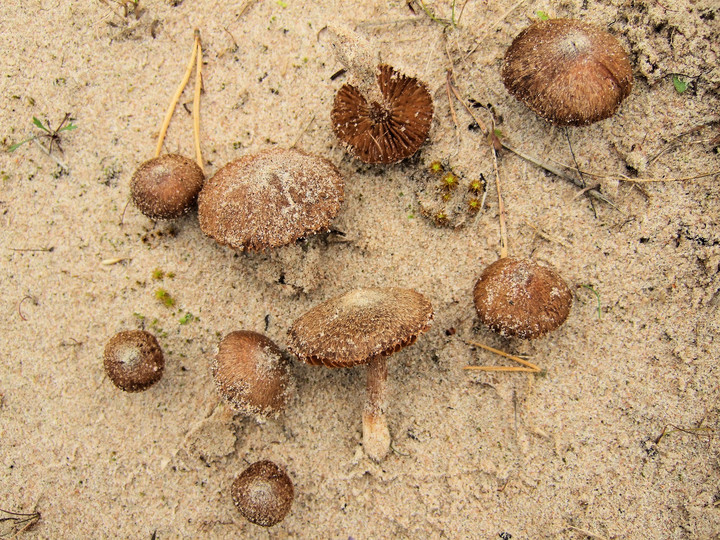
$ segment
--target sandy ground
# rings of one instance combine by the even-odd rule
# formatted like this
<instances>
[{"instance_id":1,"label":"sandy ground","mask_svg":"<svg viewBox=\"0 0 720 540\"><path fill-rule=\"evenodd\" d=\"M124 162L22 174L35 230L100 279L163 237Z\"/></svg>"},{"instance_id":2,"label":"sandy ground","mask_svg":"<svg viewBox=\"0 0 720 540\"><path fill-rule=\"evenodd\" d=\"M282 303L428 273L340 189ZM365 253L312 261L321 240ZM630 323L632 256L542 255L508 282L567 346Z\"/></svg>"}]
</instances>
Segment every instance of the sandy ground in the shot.
<instances>
[{"instance_id":1,"label":"sandy ground","mask_svg":"<svg viewBox=\"0 0 720 540\"><path fill-rule=\"evenodd\" d=\"M271 1L252 2L141 0L141 16L98 1L26 0L0 4L0 138L0 271L2 280L0 345L0 508L14 512L39 511L41 518L22 538L574 538L715 539L720 532L718 313L720 282L719 176L641 184L599 177L601 188L618 206L590 202L577 187L507 152L500 155L511 252L556 268L576 295L570 317L560 330L533 342L502 339L478 323L470 292L481 270L499 255L497 193L490 182L484 210L456 227L438 227L420 211L428 190L416 178L432 160L442 160L467 182L481 175L493 179L491 153L458 103L456 130L445 89L445 71L452 66L462 98L492 105L505 141L549 162L572 163L565 132L549 125L507 94L498 76L502 55L514 36L542 9L555 16L577 17L608 28L631 53L636 86L615 117L569 134L580 167L601 175L678 179L720 169L717 146L720 75L720 11L713 0L565 2L468 1L456 28L447 28L403 2ZM205 49L201 139L209 174L236 157L268 147L296 145L331 159L346 178L346 202L332 226L345 233L344 242L328 235L267 253L237 254L203 235L193 213L175 223L153 223L130 205L121 221L133 169L152 154L162 116L187 62L195 27L200 28ZM361 445L364 369L332 370L293 362L295 394L284 416L262 425L218 407L209 367L220 336L238 328L264 332L285 349L290 323L317 303L357 286L406 286L425 293L436 309L432 330L389 361L389 422L395 451L379 465L364 456ZM384 61L429 83L437 107L429 141L415 158L391 167L365 166L349 157L332 133L328 118L335 92L346 78L330 79L341 67L316 35L328 23L346 23L373 39ZM296 500L286 521L268 530L247 523L233 507L228 490L235 474L258 459L271 459L286 467L295 484ZM139 394L122 393L105 378L101 360L104 343L119 330L143 327L157 335L166 354L166 375L154 388ZM529 358L546 370L542 375L466 372L465 364L511 364L467 344L472 339ZM69 112L77 129L62 133L62 150L48 156L32 141L9 153L9 146L37 133L32 116L56 125ZM192 156L191 116L182 105L176 113L164 149ZM450 18L450 2L427 3L438 17ZM156 299L159 287L176 299L170 309ZM690 84L683 94L674 89L673 73ZM192 108L192 83L180 102ZM0 532L13 534L13 522L2 521Z\"/></svg>"}]
</instances>

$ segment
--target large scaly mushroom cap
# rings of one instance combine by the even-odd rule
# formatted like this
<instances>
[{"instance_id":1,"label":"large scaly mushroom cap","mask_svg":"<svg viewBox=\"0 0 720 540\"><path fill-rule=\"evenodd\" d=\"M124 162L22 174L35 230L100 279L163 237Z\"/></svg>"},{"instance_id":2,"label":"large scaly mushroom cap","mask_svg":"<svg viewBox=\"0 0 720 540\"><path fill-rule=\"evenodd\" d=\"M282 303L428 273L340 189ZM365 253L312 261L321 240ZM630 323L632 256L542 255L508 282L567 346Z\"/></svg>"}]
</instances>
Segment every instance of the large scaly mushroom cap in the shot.
<instances>
[{"instance_id":1,"label":"large scaly mushroom cap","mask_svg":"<svg viewBox=\"0 0 720 540\"><path fill-rule=\"evenodd\" d=\"M430 302L421 294L413 290L397 288L365 288L354 290L329 300L313 308L294 322L289 331L289 349L302 360L311 364L320 364L330 367L349 367L366 363L375 357L388 355L413 343L419 335L428 329L433 317L433 311Z\"/></svg>"},{"instance_id":2,"label":"large scaly mushroom cap","mask_svg":"<svg viewBox=\"0 0 720 540\"><path fill-rule=\"evenodd\" d=\"M480 321L505 337L516 337L530 339L538 337L558 328L567 319L572 303L572 293L561 277L554 271L527 259L502 258L492 264L485 269L474 287L474 302Z\"/></svg>"},{"instance_id":3,"label":"large scaly mushroom cap","mask_svg":"<svg viewBox=\"0 0 720 540\"><path fill-rule=\"evenodd\" d=\"M231 161L207 181L199 196L198 203L199 224L204 233L221 243L239 250L261 250L290 244L313 233L328 229L330 222L337 214L343 199L344 181L336 167L326 159L294 149L272 149Z\"/></svg>"},{"instance_id":4,"label":"large scaly mushroom cap","mask_svg":"<svg viewBox=\"0 0 720 540\"><path fill-rule=\"evenodd\" d=\"M331 115L334 132L351 154L366 163L396 163L413 155L426 140L431 126L434 108L432 98L425 84L414 78L400 74L388 65L380 65L377 72L377 81L380 91L380 101L369 100L356 87L349 84L343 85L337 93Z\"/></svg>"},{"instance_id":5,"label":"large scaly mushroom cap","mask_svg":"<svg viewBox=\"0 0 720 540\"><path fill-rule=\"evenodd\" d=\"M631 91L633 83L632 70L628 55L616 38L604 30L581 21L569 19L551 19L534 23L519 34L506 52L501 72L504 83L509 92L540 116L554 124L562 126L576 126L587 125L612 116Z\"/></svg>"}]
</instances>

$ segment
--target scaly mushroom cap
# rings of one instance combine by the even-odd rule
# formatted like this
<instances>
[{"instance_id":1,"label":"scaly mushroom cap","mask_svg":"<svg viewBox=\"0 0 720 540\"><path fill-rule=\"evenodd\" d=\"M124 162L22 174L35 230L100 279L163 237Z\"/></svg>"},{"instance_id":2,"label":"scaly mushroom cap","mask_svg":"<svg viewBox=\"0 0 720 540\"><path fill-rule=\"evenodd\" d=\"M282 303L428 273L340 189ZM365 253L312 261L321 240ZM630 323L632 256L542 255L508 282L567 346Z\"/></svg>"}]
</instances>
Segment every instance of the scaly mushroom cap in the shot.
<instances>
[{"instance_id":1,"label":"scaly mushroom cap","mask_svg":"<svg viewBox=\"0 0 720 540\"><path fill-rule=\"evenodd\" d=\"M526 259L502 258L492 264L485 269L474 287L474 303L481 322L505 337L515 337L530 339L538 337L559 327L568 317L572 301L571 291L561 277L554 271Z\"/></svg>"},{"instance_id":2,"label":"scaly mushroom cap","mask_svg":"<svg viewBox=\"0 0 720 540\"><path fill-rule=\"evenodd\" d=\"M282 410L286 403L290 384L287 363L283 358L280 350L275 343L262 334L248 331L235 331L225 336L219 345L219 349L212 367L212 372L218 392L236 410L252 415L274 416Z\"/></svg>"},{"instance_id":3,"label":"scaly mushroom cap","mask_svg":"<svg viewBox=\"0 0 720 540\"><path fill-rule=\"evenodd\" d=\"M253 463L235 479L231 488L231 493L234 504L245 518L255 524L266 527L270 527L282 521L290 510L294 497L294 488L291 479L281 468L271 461L266 460Z\"/></svg>"},{"instance_id":4,"label":"scaly mushroom cap","mask_svg":"<svg viewBox=\"0 0 720 540\"><path fill-rule=\"evenodd\" d=\"M261 250L290 244L303 237L328 228L331 221L337 214L343 199L344 181L336 167L326 159L294 149L272 149L231 161L207 181L199 196L198 205L199 224L204 233L212 237L218 242L240 250Z\"/></svg>"},{"instance_id":5,"label":"scaly mushroom cap","mask_svg":"<svg viewBox=\"0 0 720 540\"><path fill-rule=\"evenodd\" d=\"M383 101L369 103L356 87L346 84L341 87L336 95L331 115L334 132L351 154L366 163L396 163L414 154L426 140L430 129L434 110L432 98L425 84L414 78L403 75L387 65L378 66L377 81Z\"/></svg>"},{"instance_id":6,"label":"scaly mushroom cap","mask_svg":"<svg viewBox=\"0 0 720 540\"><path fill-rule=\"evenodd\" d=\"M540 116L554 124L562 126L576 126L587 125L612 116L631 91L633 83L632 70L628 55L616 38L607 32L587 23L570 19L551 19L534 23L519 34L506 52L501 72L504 83L509 92Z\"/></svg>"},{"instance_id":7,"label":"scaly mushroom cap","mask_svg":"<svg viewBox=\"0 0 720 540\"><path fill-rule=\"evenodd\" d=\"M146 216L152 219L174 219L179 217L190 209L195 202L204 182L204 174L198 165L193 161L183 156L174 154L166 154L144 162L138 167L131 180L131 198L139 210Z\"/></svg>"},{"instance_id":8,"label":"scaly mushroom cap","mask_svg":"<svg viewBox=\"0 0 720 540\"><path fill-rule=\"evenodd\" d=\"M315 365L320 364L330 367L349 367L365 363L380 355L388 355L413 343L419 335L428 329L433 317L432 305L424 296L414 290L395 288L367 288L354 290L329 300L313 308L294 322L289 331L289 349L303 361Z\"/></svg>"},{"instance_id":9,"label":"scaly mushroom cap","mask_svg":"<svg viewBox=\"0 0 720 540\"><path fill-rule=\"evenodd\" d=\"M128 392L137 392L147 389L162 378L164 367L164 359L162 351L155 337L146 331L136 330L119 332L109 340L104 349L104 369L111 381L119 388Z\"/></svg>"}]
</instances>

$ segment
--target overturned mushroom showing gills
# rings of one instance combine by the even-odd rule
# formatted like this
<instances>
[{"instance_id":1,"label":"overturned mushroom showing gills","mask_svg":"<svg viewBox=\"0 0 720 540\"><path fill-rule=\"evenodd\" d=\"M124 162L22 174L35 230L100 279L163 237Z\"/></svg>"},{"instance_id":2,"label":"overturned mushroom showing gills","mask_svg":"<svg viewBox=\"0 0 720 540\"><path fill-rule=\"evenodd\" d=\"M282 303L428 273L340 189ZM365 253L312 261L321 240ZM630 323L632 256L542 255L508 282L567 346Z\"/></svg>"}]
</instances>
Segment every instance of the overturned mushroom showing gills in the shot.
<instances>
[{"instance_id":1,"label":"overturned mushroom showing gills","mask_svg":"<svg viewBox=\"0 0 720 540\"><path fill-rule=\"evenodd\" d=\"M249 415L270 417L275 416L284 409L288 397L290 382L287 364L276 344L264 335L249 331L235 331L224 337L220 344L212 369L212 374L219 394L236 410Z\"/></svg>"},{"instance_id":2,"label":"overturned mushroom showing gills","mask_svg":"<svg viewBox=\"0 0 720 540\"><path fill-rule=\"evenodd\" d=\"M115 386L127 392L137 392L147 389L161 379L164 371L164 357L161 349L155 337L146 331L137 330L121 331L111 338L105 346L103 362L106 373Z\"/></svg>"},{"instance_id":3,"label":"overturned mushroom showing gills","mask_svg":"<svg viewBox=\"0 0 720 540\"><path fill-rule=\"evenodd\" d=\"M166 154L142 163L131 178L131 198L136 206L143 214L152 219L174 219L179 217L189 210L195 202L204 182L204 174L198 165L193 161L183 156L175 154Z\"/></svg>"},{"instance_id":4,"label":"overturned mushroom showing gills","mask_svg":"<svg viewBox=\"0 0 720 540\"><path fill-rule=\"evenodd\" d=\"M265 460L254 463L237 476L232 485L231 492L233 502L243 516L251 522L264 527L270 527L282 521L286 516L291 508L294 497L294 488L291 480L284 470L271 461Z\"/></svg>"},{"instance_id":5,"label":"overturned mushroom showing gills","mask_svg":"<svg viewBox=\"0 0 720 540\"><path fill-rule=\"evenodd\" d=\"M568 317L572 303L572 293L561 277L554 271L527 259L502 258L485 268L474 288L474 303L481 322L505 337L517 337L527 339L537 338L559 327Z\"/></svg>"},{"instance_id":6,"label":"overturned mushroom showing gills","mask_svg":"<svg viewBox=\"0 0 720 540\"><path fill-rule=\"evenodd\" d=\"M414 342L418 336L429 328L433 317L432 305L424 296L413 290L394 288L367 288L354 290L329 300L313 308L293 323L289 331L289 349L303 361L310 364L331 367L350 367L367 363L367 400L363 416L363 445L367 455L378 462L389 452L390 436L385 417L386 401L387 357Z\"/></svg>"},{"instance_id":7,"label":"overturned mushroom showing gills","mask_svg":"<svg viewBox=\"0 0 720 540\"><path fill-rule=\"evenodd\" d=\"M581 126L605 119L613 115L631 91L633 83L632 69L627 53L615 37L602 29L581 21L570 19L551 19L534 23L519 34L506 52L501 73L505 85L509 92L537 114L554 124L561 126Z\"/></svg>"},{"instance_id":8,"label":"overturned mushroom showing gills","mask_svg":"<svg viewBox=\"0 0 720 540\"><path fill-rule=\"evenodd\" d=\"M432 98L425 84L414 78L400 74L388 65L380 65L377 70L377 82L380 91L377 101L368 96L363 95L357 87L349 84L343 85L337 93L331 115L334 132L351 154L366 163L395 163L413 155L427 139L433 116L433 103Z\"/></svg>"},{"instance_id":9,"label":"overturned mushroom showing gills","mask_svg":"<svg viewBox=\"0 0 720 540\"><path fill-rule=\"evenodd\" d=\"M198 206L199 223L203 232L220 243L241 250L261 250L290 244L311 234L328 229L331 221L338 213L343 199L344 181L336 167L328 160L302 151L290 149L272 149L243 157L227 164L208 180L199 195Z\"/></svg>"}]
</instances>

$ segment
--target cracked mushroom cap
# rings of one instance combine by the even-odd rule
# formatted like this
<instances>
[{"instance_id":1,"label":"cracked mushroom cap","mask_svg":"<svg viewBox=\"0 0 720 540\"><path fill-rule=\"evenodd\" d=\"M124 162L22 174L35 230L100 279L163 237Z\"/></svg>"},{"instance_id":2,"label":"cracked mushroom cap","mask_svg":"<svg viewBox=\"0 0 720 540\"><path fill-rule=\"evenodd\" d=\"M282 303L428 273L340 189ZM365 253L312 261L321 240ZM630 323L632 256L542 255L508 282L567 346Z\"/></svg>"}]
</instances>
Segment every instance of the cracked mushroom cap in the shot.
<instances>
[{"instance_id":1,"label":"cracked mushroom cap","mask_svg":"<svg viewBox=\"0 0 720 540\"><path fill-rule=\"evenodd\" d=\"M294 489L293 484L286 472L273 462L265 460L253 463L239 475L235 479L231 487L231 493L234 504L245 518L252 523L266 527L270 527L282 521L290 511L294 497Z\"/></svg>"},{"instance_id":2,"label":"cracked mushroom cap","mask_svg":"<svg viewBox=\"0 0 720 540\"><path fill-rule=\"evenodd\" d=\"M195 202L205 180L203 172L195 162L183 156L175 154L167 154L142 162L131 178L131 198L139 210L146 216L152 219L174 219L179 217L189 210Z\"/></svg>"},{"instance_id":3,"label":"cracked mushroom cap","mask_svg":"<svg viewBox=\"0 0 720 540\"><path fill-rule=\"evenodd\" d=\"M432 98L425 84L414 78L403 75L387 65L378 66L377 81L382 102L373 101L369 103L365 96L354 86L346 84L341 87L336 95L331 115L333 130L351 154L366 163L396 163L414 154L426 140L431 126L434 108Z\"/></svg>"},{"instance_id":4,"label":"cracked mushroom cap","mask_svg":"<svg viewBox=\"0 0 720 540\"><path fill-rule=\"evenodd\" d=\"M336 167L326 159L294 149L271 149L237 159L227 164L208 180L199 195L198 204L199 223L203 232L220 243L241 250L261 250L286 245L311 234L328 229L330 222L337 214L343 199L344 181Z\"/></svg>"},{"instance_id":5,"label":"cracked mushroom cap","mask_svg":"<svg viewBox=\"0 0 720 540\"><path fill-rule=\"evenodd\" d=\"M289 394L290 382L286 361L277 345L264 335L249 331L235 331L225 336L221 342L212 367L212 374L219 394L236 410L250 415L275 416L284 409Z\"/></svg>"},{"instance_id":6,"label":"cracked mushroom cap","mask_svg":"<svg viewBox=\"0 0 720 540\"><path fill-rule=\"evenodd\" d=\"M413 290L397 288L365 288L354 290L329 300L313 308L294 322L289 331L289 349L303 361L315 365L320 364L330 367L349 367L366 363L375 357L389 355L413 343L419 335L428 329L434 316L430 302L421 294Z\"/></svg>"},{"instance_id":7,"label":"cracked mushroom cap","mask_svg":"<svg viewBox=\"0 0 720 540\"><path fill-rule=\"evenodd\" d=\"M581 126L605 119L613 115L631 91L633 83L632 69L627 53L615 37L602 29L581 21L569 19L551 19L534 23L519 34L506 52L501 72L503 82L510 93L540 116L554 124L562 126Z\"/></svg>"},{"instance_id":8,"label":"cracked mushroom cap","mask_svg":"<svg viewBox=\"0 0 720 540\"><path fill-rule=\"evenodd\" d=\"M481 322L505 337L517 337L527 339L536 338L556 329L567 319L572 303L572 293L562 278L554 271L527 259L502 258L492 264L485 269L474 287L474 303Z\"/></svg>"},{"instance_id":9,"label":"cracked mushroom cap","mask_svg":"<svg viewBox=\"0 0 720 540\"><path fill-rule=\"evenodd\" d=\"M162 377L164 369L164 357L161 349L155 337L146 331L139 330L121 331L111 338L105 346L103 362L106 374L116 387L128 392L137 392L145 390L159 381Z\"/></svg>"}]
</instances>

